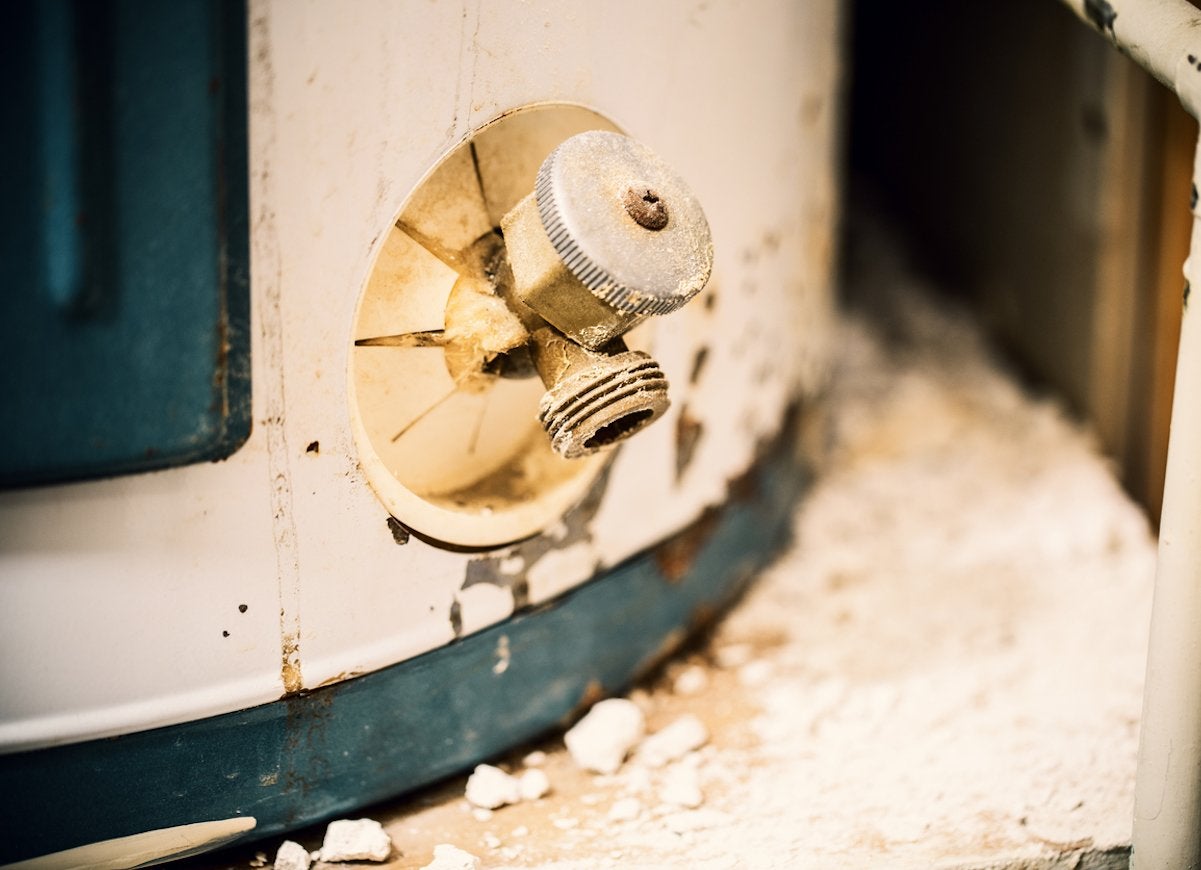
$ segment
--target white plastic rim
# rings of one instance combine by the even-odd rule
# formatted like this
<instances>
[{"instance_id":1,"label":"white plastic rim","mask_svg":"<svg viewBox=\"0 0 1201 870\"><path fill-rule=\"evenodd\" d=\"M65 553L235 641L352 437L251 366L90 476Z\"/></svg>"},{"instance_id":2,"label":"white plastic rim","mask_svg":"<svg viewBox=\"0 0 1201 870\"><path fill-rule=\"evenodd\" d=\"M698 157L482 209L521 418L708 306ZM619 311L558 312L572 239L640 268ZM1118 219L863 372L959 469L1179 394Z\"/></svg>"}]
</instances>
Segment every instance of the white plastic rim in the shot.
<instances>
[{"instance_id":1,"label":"white plastic rim","mask_svg":"<svg viewBox=\"0 0 1201 870\"><path fill-rule=\"evenodd\" d=\"M485 124L444 155L406 198L390 231L382 238L356 310L348 367L348 397L352 428L361 467L376 495L392 516L415 533L439 543L466 548L496 547L535 535L557 521L589 492L610 457L606 454L568 461L555 454L536 417L542 383L499 382L489 396L447 396L454 389L437 348L356 347L353 342L370 334L441 328L430 321L432 309L441 308L456 278L451 262L455 252L499 224L499 216L531 190L541 161L565 138L587 130L617 130L616 126L597 112L577 104L545 103L520 108ZM423 391L426 396L405 414L395 410L396 404ZM405 320L405 307L425 309L424 319ZM411 437L407 427L423 413L429 415ZM395 435L401 431L414 447L402 450ZM392 321L387 300L397 298ZM477 432L491 425L495 438ZM387 268L403 277L389 282ZM516 479L506 492L506 479Z\"/></svg>"}]
</instances>

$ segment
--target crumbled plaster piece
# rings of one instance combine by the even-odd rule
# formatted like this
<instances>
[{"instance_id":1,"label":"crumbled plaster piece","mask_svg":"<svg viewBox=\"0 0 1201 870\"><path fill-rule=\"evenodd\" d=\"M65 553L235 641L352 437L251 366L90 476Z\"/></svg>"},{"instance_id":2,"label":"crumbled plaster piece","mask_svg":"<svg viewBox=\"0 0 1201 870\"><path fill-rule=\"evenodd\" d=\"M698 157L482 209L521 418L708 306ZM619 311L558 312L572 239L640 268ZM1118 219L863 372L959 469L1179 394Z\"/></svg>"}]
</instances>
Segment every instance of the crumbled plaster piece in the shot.
<instances>
[{"instance_id":1,"label":"crumbled plaster piece","mask_svg":"<svg viewBox=\"0 0 1201 870\"><path fill-rule=\"evenodd\" d=\"M439 844L434 847L434 860L423 867L422 870L479 870L480 864L480 859L472 854L449 844Z\"/></svg>"},{"instance_id":2,"label":"crumbled plaster piece","mask_svg":"<svg viewBox=\"0 0 1201 870\"><path fill-rule=\"evenodd\" d=\"M536 768L524 770L519 779L520 799L529 801L538 800L547 794L551 788L549 780L545 772Z\"/></svg>"},{"instance_id":3,"label":"crumbled plaster piece","mask_svg":"<svg viewBox=\"0 0 1201 870\"><path fill-rule=\"evenodd\" d=\"M612 821L621 822L631 821L639 817L642 811L642 804L637 798L631 797L627 797L618 800L612 805L608 813L608 819Z\"/></svg>"},{"instance_id":4,"label":"crumbled plaster piece","mask_svg":"<svg viewBox=\"0 0 1201 870\"><path fill-rule=\"evenodd\" d=\"M511 837L526 837L529 833L528 826L522 825L513 829L511 832Z\"/></svg>"},{"instance_id":5,"label":"crumbled plaster piece","mask_svg":"<svg viewBox=\"0 0 1201 870\"><path fill-rule=\"evenodd\" d=\"M521 760L524 767L540 767L546 763L547 755L543 750L536 750L529 753Z\"/></svg>"},{"instance_id":6,"label":"crumbled plaster piece","mask_svg":"<svg viewBox=\"0 0 1201 870\"><path fill-rule=\"evenodd\" d=\"M700 786L698 771L694 767L678 766L667 771L659 792L659 798L664 803L695 810L703 803L704 799Z\"/></svg>"},{"instance_id":7,"label":"crumbled plaster piece","mask_svg":"<svg viewBox=\"0 0 1201 870\"><path fill-rule=\"evenodd\" d=\"M709 683L709 678L705 669L701 666L693 664L683 669L676 677L673 683L673 692L678 695L693 695L698 694L706 689Z\"/></svg>"},{"instance_id":8,"label":"crumbled plaster piece","mask_svg":"<svg viewBox=\"0 0 1201 870\"><path fill-rule=\"evenodd\" d=\"M728 644L717 649L714 654L715 660L719 667L726 668L737 668L749 662L753 656L753 650L749 644L741 643Z\"/></svg>"},{"instance_id":9,"label":"crumbled plaster piece","mask_svg":"<svg viewBox=\"0 0 1201 870\"><path fill-rule=\"evenodd\" d=\"M279 848L273 864L274 870L309 870L311 861L309 852L301 845L293 841L284 841Z\"/></svg>"},{"instance_id":10,"label":"crumbled plaster piece","mask_svg":"<svg viewBox=\"0 0 1201 870\"><path fill-rule=\"evenodd\" d=\"M267 863L267 857L266 853L260 851L255 853L254 857L249 861L249 866L253 868L258 868L265 867Z\"/></svg>"},{"instance_id":11,"label":"crumbled plaster piece","mask_svg":"<svg viewBox=\"0 0 1201 870\"><path fill-rule=\"evenodd\" d=\"M520 785L518 779L492 765L482 764L477 766L467 781L465 796L470 803L477 807L490 810L519 802L521 798Z\"/></svg>"},{"instance_id":12,"label":"crumbled plaster piece","mask_svg":"<svg viewBox=\"0 0 1201 870\"><path fill-rule=\"evenodd\" d=\"M760 659L747 663L739 668L738 677L740 683L745 686L752 687L762 686L769 682L774 672L774 664L770 660Z\"/></svg>"},{"instance_id":13,"label":"crumbled plaster piece","mask_svg":"<svg viewBox=\"0 0 1201 870\"><path fill-rule=\"evenodd\" d=\"M371 819L345 820L332 821L327 828L318 860L330 862L367 861L383 862L387 860L391 852L392 844L389 836L377 821Z\"/></svg>"},{"instance_id":14,"label":"crumbled plaster piece","mask_svg":"<svg viewBox=\"0 0 1201 870\"><path fill-rule=\"evenodd\" d=\"M664 728L646 738L639 746L635 754L636 761L654 768L659 768L682 757L686 754L703 746L708 740L708 730L702 721L693 714L685 714Z\"/></svg>"},{"instance_id":15,"label":"crumbled plaster piece","mask_svg":"<svg viewBox=\"0 0 1201 870\"><path fill-rule=\"evenodd\" d=\"M645 731L645 716L637 705L626 699L606 699L598 703L572 728L565 735L565 742L568 750L576 764L589 771L604 774L614 774L621 766L629 750L642 739Z\"/></svg>"},{"instance_id":16,"label":"crumbled plaster piece","mask_svg":"<svg viewBox=\"0 0 1201 870\"><path fill-rule=\"evenodd\" d=\"M492 850L499 848L502 844L500 838L490 832L486 832L482 837L482 841L486 847Z\"/></svg>"},{"instance_id":17,"label":"crumbled plaster piece","mask_svg":"<svg viewBox=\"0 0 1201 870\"><path fill-rule=\"evenodd\" d=\"M472 809L472 815L474 819L480 822L488 822L493 816L493 811L490 809L476 807Z\"/></svg>"}]
</instances>

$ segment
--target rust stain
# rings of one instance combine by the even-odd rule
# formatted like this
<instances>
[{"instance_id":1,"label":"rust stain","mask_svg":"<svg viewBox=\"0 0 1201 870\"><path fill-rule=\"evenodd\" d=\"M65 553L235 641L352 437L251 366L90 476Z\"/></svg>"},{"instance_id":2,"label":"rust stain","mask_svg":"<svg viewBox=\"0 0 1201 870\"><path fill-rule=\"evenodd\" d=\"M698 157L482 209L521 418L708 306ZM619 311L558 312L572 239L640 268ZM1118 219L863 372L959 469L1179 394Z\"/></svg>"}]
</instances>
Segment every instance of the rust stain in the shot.
<instances>
[{"instance_id":1,"label":"rust stain","mask_svg":"<svg viewBox=\"0 0 1201 870\"><path fill-rule=\"evenodd\" d=\"M682 627L676 627L669 631L662 639L658 645L636 668L636 674L640 677L655 671L663 665L682 647L688 636L686 629Z\"/></svg>"},{"instance_id":2,"label":"rust stain","mask_svg":"<svg viewBox=\"0 0 1201 870\"><path fill-rule=\"evenodd\" d=\"M717 528L721 511L715 508L707 508L697 520L666 540L655 549L654 554L658 570L669 583L678 583L684 579L689 572L697 556Z\"/></svg>"},{"instance_id":3,"label":"rust stain","mask_svg":"<svg viewBox=\"0 0 1201 870\"><path fill-rule=\"evenodd\" d=\"M337 683L352 679L365 673L361 670L350 670L341 672L324 680L315 687L322 688Z\"/></svg>"},{"instance_id":4,"label":"rust stain","mask_svg":"<svg viewBox=\"0 0 1201 870\"><path fill-rule=\"evenodd\" d=\"M286 694L294 694L300 691L303 685L299 652L299 637L290 633L285 633L281 640L281 679Z\"/></svg>"},{"instance_id":5,"label":"rust stain","mask_svg":"<svg viewBox=\"0 0 1201 870\"><path fill-rule=\"evenodd\" d=\"M695 455L695 451L704 431L703 423L691 415L686 405L677 419L675 437L675 479L678 484L690 466Z\"/></svg>"},{"instance_id":6,"label":"rust stain","mask_svg":"<svg viewBox=\"0 0 1201 870\"><path fill-rule=\"evenodd\" d=\"M568 716L568 720L574 720L586 712L599 701L607 697L607 693L601 683L595 679L591 679L586 685L576 705Z\"/></svg>"}]
</instances>

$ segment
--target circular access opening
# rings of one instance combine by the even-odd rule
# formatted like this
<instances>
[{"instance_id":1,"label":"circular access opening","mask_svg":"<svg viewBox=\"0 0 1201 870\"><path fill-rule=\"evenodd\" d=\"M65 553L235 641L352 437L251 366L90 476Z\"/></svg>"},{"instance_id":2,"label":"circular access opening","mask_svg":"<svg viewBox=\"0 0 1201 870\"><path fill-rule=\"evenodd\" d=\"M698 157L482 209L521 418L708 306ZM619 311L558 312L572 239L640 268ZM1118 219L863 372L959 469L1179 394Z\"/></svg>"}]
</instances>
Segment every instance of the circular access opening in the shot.
<instances>
[{"instance_id":1,"label":"circular access opening","mask_svg":"<svg viewBox=\"0 0 1201 870\"><path fill-rule=\"evenodd\" d=\"M604 455L568 460L555 453L538 419L538 404L545 388L531 369L509 363L466 390L451 376L441 343L447 303L457 283L485 279L475 252L481 239L499 231L500 218L532 190L541 161L564 139L587 130L620 131L611 121L584 106L542 103L511 112L482 127L446 155L411 192L386 236L358 303L351 339L349 370L350 413L362 467L378 498L395 518L428 539L462 547L494 547L535 534L555 521L584 495L605 464Z\"/></svg>"}]
</instances>

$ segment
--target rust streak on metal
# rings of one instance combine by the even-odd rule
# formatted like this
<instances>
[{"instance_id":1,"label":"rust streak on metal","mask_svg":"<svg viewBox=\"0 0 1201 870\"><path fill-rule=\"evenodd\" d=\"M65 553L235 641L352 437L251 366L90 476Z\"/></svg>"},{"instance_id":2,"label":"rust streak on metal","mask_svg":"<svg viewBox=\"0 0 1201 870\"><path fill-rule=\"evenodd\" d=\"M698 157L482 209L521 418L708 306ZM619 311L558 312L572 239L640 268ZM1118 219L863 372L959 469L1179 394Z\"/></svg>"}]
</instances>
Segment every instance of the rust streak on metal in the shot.
<instances>
[{"instance_id":1,"label":"rust streak on metal","mask_svg":"<svg viewBox=\"0 0 1201 870\"><path fill-rule=\"evenodd\" d=\"M709 508L703 512L698 519L658 546L655 551L655 558L658 570L669 583L679 583L687 576L698 554L718 527L718 521L721 513L719 509Z\"/></svg>"},{"instance_id":2,"label":"rust streak on metal","mask_svg":"<svg viewBox=\"0 0 1201 870\"><path fill-rule=\"evenodd\" d=\"M303 685L299 652L299 638L293 634L287 633L282 636L281 649L281 679L286 694L290 695L299 692Z\"/></svg>"},{"instance_id":3,"label":"rust streak on metal","mask_svg":"<svg viewBox=\"0 0 1201 870\"><path fill-rule=\"evenodd\" d=\"M665 204L656 191L644 188L636 188L630 187L623 196L623 204L628 214L639 226L652 231L657 231L666 227L669 220L668 212Z\"/></svg>"}]
</instances>

